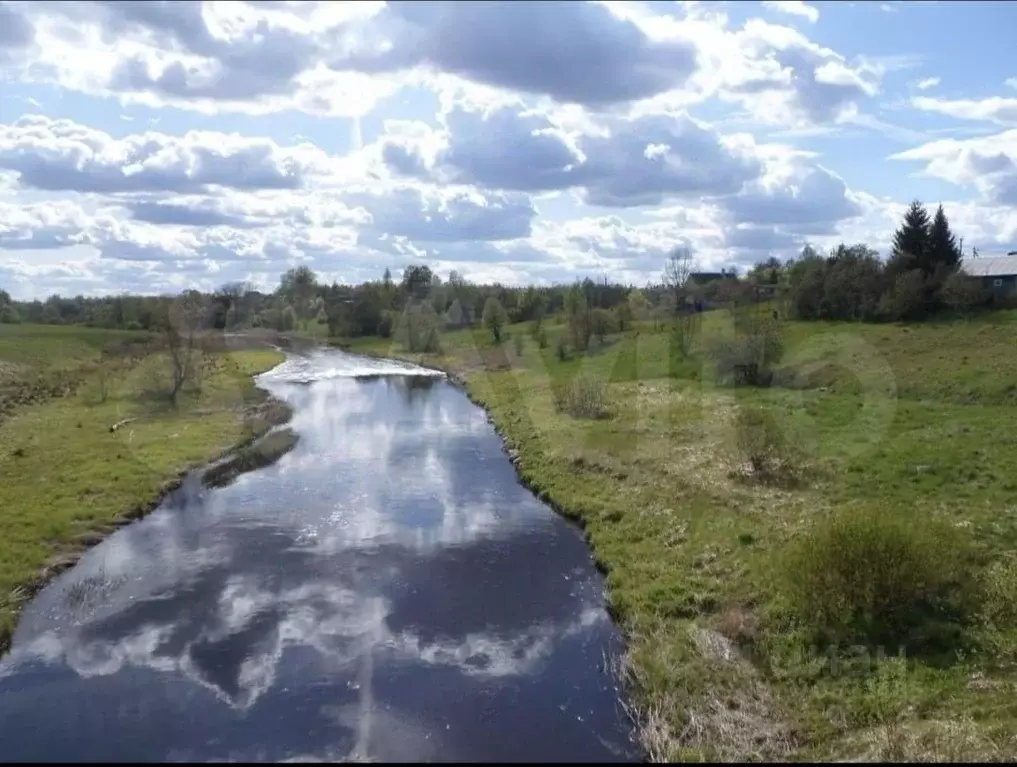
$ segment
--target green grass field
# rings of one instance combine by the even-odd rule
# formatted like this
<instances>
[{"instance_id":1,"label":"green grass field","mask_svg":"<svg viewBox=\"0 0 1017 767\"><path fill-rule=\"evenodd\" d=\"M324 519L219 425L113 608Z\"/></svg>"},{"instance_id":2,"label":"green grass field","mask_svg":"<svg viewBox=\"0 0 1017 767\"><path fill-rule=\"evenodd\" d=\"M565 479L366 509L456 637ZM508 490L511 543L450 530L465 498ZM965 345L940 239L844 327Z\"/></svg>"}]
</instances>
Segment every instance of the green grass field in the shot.
<instances>
[{"instance_id":1,"label":"green grass field","mask_svg":"<svg viewBox=\"0 0 1017 767\"><path fill-rule=\"evenodd\" d=\"M788 547L833 511L869 510L919 526L932 518L969 533L984 561L1005 561L1017 542L1017 315L1000 312L965 321L911 325L791 323L786 327L783 367L797 371L793 385L760 389L719 387L702 355L679 359L666 335L645 324L591 346L590 353L560 362L554 350L563 325L546 323L549 345L540 350L523 325L507 329L526 338L521 356L510 339L496 349L481 328L444 334L441 355L408 355L390 340L358 339L345 346L353 351L408 359L462 373L471 396L482 403L519 457L520 472L534 489L582 524L597 558L607 571L608 599L630 642L626 670L641 721L642 740L652 759L1012 759L1017 757L1017 707L1012 700L1014 645L1009 639L945 656L897 655L897 647L817 649L786 620L778 568ZM745 406L757 406L772 415L804 472L798 485L767 485L745 481L733 417ZM606 377L608 418L581 421L556 411L553 394L581 371ZM730 316L721 310L706 315L700 345L732 333Z\"/></svg>"},{"instance_id":2,"label":"green grass field","mask_svg":"<svg viewBox=\"0 0 1017 767\"><path fill-rule=\"evenodd\" d=\"M167 482L189 467L202 464L266 427L244 417L264 397L253 385L252 376L279 364L284 356L276 351L249 350L211 354L204 368L200 390L186 393L177 411L150 393L166 380L166 360L160 355L124 347L125 342L146 340L142 335L81 328L0 325L0 391L24 397L0 419L0 516L5 534L0 538L0 651L7 643L20 605L39 581L41 571L72 561L79 551L152 502ZM56 379L64 382L64 388L40 390ZM123 422L123 426L111 433L110 426Z\"/></svg>"}]
</instances>

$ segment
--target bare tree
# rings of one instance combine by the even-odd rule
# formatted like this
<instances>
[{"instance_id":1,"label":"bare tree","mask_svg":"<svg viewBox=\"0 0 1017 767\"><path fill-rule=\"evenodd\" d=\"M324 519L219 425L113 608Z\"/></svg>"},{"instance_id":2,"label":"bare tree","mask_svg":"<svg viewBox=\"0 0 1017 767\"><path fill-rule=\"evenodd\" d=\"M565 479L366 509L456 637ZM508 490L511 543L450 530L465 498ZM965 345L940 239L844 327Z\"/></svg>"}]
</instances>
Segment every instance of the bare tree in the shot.
<instances>
[{"instance_id":1,"label":"bare tree","mask_svg":"<svg viewBox=\"0 0 1017 767\"><path fill-rule=\"evenodd\" d=\"M676 247L671 251L665 264L663 279L665 285L673 296L676 314L680 309L684 305L689 281L694 269L694 264L691 250L687 247Z\"/></svg>"},{"instance_id":2,"label":"bare tree","mask_svg":"<svg viewBox=\"0 0 1017 767\"><path fill-rule=\"evenodd\" d=\"M174 408L178 407L180 394L186 384L199 379L202 354L200 334L208 324L210 309L204 296L196 291L188 291L172 301L167 307L166 320L164 324L165 339L170 362L171 379L170 398Z\"/></svg>"},{"instance_id":3,"label":"bare tree","mask_svg":"<svg viewBox=\"0 0 1017 767\"><path fill-rule=\"evenodd\" d=\"M671 251L665 265L663 280L672 298L675 321L674 330L676 343L682 355L687 356L690 352L697 336L700 325L700 317L694 306L690 306L691 288L691 278L695 268L691 250L686 247L677 247Z\"/></svg>"}]
</instances>

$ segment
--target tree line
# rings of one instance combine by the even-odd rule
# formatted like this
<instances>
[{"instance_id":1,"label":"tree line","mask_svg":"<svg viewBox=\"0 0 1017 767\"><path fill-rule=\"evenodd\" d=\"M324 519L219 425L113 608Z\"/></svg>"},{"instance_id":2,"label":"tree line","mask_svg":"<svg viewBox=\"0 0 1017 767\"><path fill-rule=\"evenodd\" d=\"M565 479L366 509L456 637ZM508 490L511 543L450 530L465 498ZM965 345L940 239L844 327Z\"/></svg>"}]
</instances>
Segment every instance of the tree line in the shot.
<instances>
[{"instance_id":1,"label":"tree line","mask_svg":"<svg viewBox=\"0 0 1017 767\"><path fill-rule=\"evenodd\" d=\"M882 261L876 252L863 244L851 245L840 244L824 256L808 245L798 257L782 263L772 258L753 267L747 276L749 281L776 287L791 317L803 320L914 321L926 319L946 309L963 312L1007 302L984 287L981 279L968 276L961 270L963 252L941 205L932 217L918 200L909 206L899 228L895 231L889 258Z\"/></svg>"},{"instance_id":2,"label":"tree line","mask_svg":"<svg viewBox=\"0 0 1017 767\"><path fill-rule=\"evenodd\" d=\"M400 317L408 311L434 315L443 327L461 327L482 322L489 298L504 310L504 323L524 322L563 310L571 292L579 291L583 305L608 310L628 301L631 286L586 279L574 286L510 287L494 284L473 284L453 270L444 281L426 265L412 265L405 269L400 280L395 281L387 268L380 279L356 285L324 284L310 268L302 266L285 271L275 291L262 292L245 283L229 283L212 292L186 291L178 296L146 296L126 294L98 297L52 295L45 300L17 301L0 289L0 322L79 325L115 329L159 331L166 323L171 305L182 300L201 303L208 327L223 330L265 327L282 332L305 329L312 323L327 324L331 335L342 337L366 335L391 336L397 329ZM495 317L493 308L487 315Z\"/></svg>"},{"instance_id":3,"label":"tree line","mask_svg":"<svg viewBox=\"0 0 1017 767\"><path fill-rule=\"evenodd\" d=\"M910 206L894 236L891 255L885 262L868 246L840 244L825 255L808 245L798 257L782 262L774 257L755 265L743 278L728 272L723 279L699 280L690 250L677 248L669 257L659 281L641 288L588 278L571 284L519 287L472 283L454 269L444 280L426 265L410 265L396 281L388 268L378 280L352 285L322 283L311 269L303 265L286 271L274 291L262 292L243 282L229 283L208 294L188 290L181 296L143 296L126 294L103 297L53 295L43 301L16 301L0 289L0 323L74 324L132 330L159 331L165 327L172 303L183 298L202 307L202 319L211 329L232 330L262 327L284 332L307 328L310 323L325 324L333 337L398 336L414 351L434 346L437 331L484 324L499 342L503 325L528 321L539 326L546 316L565 316L573 349L584 350L591 337L622 329L633 319L675 322L680 346L694 335L697 311L714 305L780 299L789 317L805 320L920 320L944 308L971 309L992 301L979 280L966 277L959 269L963 254L941 205L932 217L918 200Z\"/></svg>"}]
</instances>

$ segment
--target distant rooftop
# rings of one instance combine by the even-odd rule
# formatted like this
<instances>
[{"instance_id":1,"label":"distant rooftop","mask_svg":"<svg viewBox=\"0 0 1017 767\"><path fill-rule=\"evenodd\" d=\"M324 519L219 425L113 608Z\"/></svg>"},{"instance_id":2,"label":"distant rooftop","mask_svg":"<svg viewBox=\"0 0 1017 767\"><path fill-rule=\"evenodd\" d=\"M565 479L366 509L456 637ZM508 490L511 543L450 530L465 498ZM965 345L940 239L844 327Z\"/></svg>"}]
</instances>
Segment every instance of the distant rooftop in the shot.
<instances>
[{"instance_id":1,"label":"distant rooftop","mask_svg":"<svg viewBox=\"0 0 1017 767\"><path fill-rule=\"evenodd\" d=\"M1002 256L981 256L977 258L964 259L962 267L963 271L971 276L986 277L992 277L1013 276L1017 275L1017 254Z\"/></svg>"},{"instance_id":2,"label":"distant rooftop","mask_svg":"<svg viewBox=\"0 0 1017 767\"><path fill-rule=\"evenodd\" d=\"M690 273L689 279L693 281L710 281L726 279L734 279L738 277L734 270L729 271L724 269L718 272L711 272L699 271Z\"/></svg>"}]
</instances>

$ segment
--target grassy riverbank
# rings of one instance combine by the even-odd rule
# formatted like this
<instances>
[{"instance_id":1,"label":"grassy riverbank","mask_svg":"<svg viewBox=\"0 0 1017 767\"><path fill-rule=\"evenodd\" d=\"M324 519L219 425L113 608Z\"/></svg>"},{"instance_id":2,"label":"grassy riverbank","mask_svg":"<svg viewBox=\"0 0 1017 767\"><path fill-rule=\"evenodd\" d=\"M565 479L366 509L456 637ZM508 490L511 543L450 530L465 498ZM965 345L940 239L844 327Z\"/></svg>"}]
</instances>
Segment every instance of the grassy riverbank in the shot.
<instances>
[{"instance_id":1,"label":"grassy riverbank","mask_svg":"<svg viewBox=\"0 0 1017 767\"><path fill-rule=\"evenodd\" d=\"M969 320L908 326L794 322L785 329L785 387L733 389L717 385L701 351L681 359L666 334L644 324L563 362L555 352L562 325L547 324L548 345L542 350L522 326L507 331L525 336L521 355L512 339L495 348L482 329L444 334L441 355L406 354L390 340L359 339L348 346L355 351L407 359L458 372L518 455L519 470L530 485L583 524L596 556L608 572L609 604L629 637L628 669L634 702L641 713L643 742L653 759L1012 759L1017 757L1017 708L1012 704L1017 633L1001 606L1017 599L1017 568L1010 559L1017 534L1017 314L997 313ZM953 552L969 552L979 596L959 608L954 640L930 653L913 632L903 637L907 652L883 642L818 643L812 626L793 611L797 562L803 563L800 578L824 588L823 575L845 559L809 534L838 512L871 527L849 528L849 546L875 531L873 558L861 564L877 571L887 557L904 583L910 567L935 579L955 565ZM762 482L747 476L737 419L748 410L769 414L785 442L795 481ZM576 419L556 409L555 398L581 373L607 379L604 418ZM714 312L705 321L699 348L732 332L727 313ZM881 536L904 542L896 555Z\"/></svg>"},{"instance_id":2,"label":"grassy riverbank","mask_svg":"<svg viewBox=\"0 0 1017 767\"><path fill-rule=\"evenodd\" d=\"M187 389L176 410L159 393L167 375L167 361L142 334L80 328L0 325L0 398L9 405L0 417L0 514L4 534L0 538L0 652L5 648L20 605L47 576L68 565L85 549L120 524L145 512L185 468L201 465L261 433L286 416L253 385L252 377L279 364L285 355L267 349L222 350L205 355L199 381Z\"/></svg>"}]
</instances>

